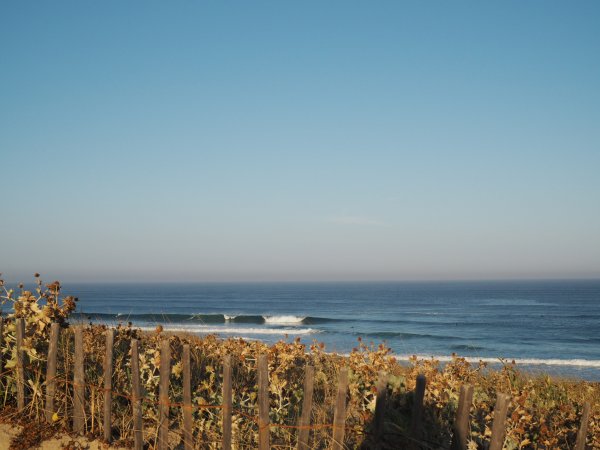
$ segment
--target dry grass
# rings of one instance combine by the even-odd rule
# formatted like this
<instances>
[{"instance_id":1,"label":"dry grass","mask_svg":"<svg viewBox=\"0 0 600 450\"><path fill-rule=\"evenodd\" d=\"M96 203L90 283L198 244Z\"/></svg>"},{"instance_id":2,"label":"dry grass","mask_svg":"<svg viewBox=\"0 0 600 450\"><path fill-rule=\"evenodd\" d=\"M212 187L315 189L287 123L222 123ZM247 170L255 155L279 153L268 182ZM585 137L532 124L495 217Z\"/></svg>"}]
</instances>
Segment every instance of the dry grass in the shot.
<instances>
[{"instance_id":1,"label":"dry grass","mask_svg":"<svg viewBox=\"0 0 600 450\"><path fill-rule=\"evenodd\" d=\"M112 432L114 439L125 445L133 443L130 395L131 377L129 342L133 338L140 340L140 365L145 397L143 414L146 441L152 447L156 439L158 419L159 345L161 340L169 339L173 360L170 397L173 403L182 402L182 375L181 356L183 344L190 344L192 356L192 401L197 408L194 413L194 433L202 448L220 448L221 430L221 409L200 407L200 405L221 405L222 356L231 354L234 362L234 407L233 426L234 440L242 448L257 448L258 428L252 417L257 415L256 356L262 353L268 354L270 378L271 420L275 425L270 432L273 448L295 448L297 430L278 425L296 425L300 412L305 364L315 366L315 400L312 416L312 424L331 424L337 377L341 367L349 367L351 373L348 399L346 445L350 448L369 447L376 392L375 385L380 372L389 374L389 401L386 413L385 444L388 448L402 448L408 428L416 374L425 373L427 380L424 416L427 448L448 448L461 384L469 383L475 386L474 403L471 415L472 448L484 448L490 436L492 410L497 392L508 393L512 399L507 426L506 449L572 448L579 423L581 405L587 400L593 405L587 444L600 449L600 384L582 381L558 380L543 376L532 377L519 372L514 364L506 363L501 370L489 370L484 363L474 365L457 356L445 366L434 360L411 360L408 366L399 365L387 347L364 345L361 341L348 358L326 353L323 345L316 343L308 347L297 340L279 342L270 346L260 342L237 339L220 340L215 336L171 335L160 330L146 334L129 324L117 327L114 346L113 409ZM18 295L4 289L3 299L15 306L5 325L0 350L8 371L0 380L1 404L6 414L16 405L16 381L12 370L16 361L14 317L27 319L25 347L28 357L28 392L30 401L22 416L34 421L42 421L44 414L43 397L49 322L58 321L63 325L59 348L57 407L55 425L68 429L72 396L73 337L67 319L75 307L76 299L60 297L60 284L54 283L43 289L40 282L37 293L21 291ZM98 437L102 434L101 422L104 393L102 389L102 363L105 350L104 326L88 324L84 329L84 345L86 370L87 432ZM183 410L175 405L171 410L172 445L180 445ZM310 433L313 448L327 448L330 443L331 428L317 427Z\"/></svg>"}]
</instances>

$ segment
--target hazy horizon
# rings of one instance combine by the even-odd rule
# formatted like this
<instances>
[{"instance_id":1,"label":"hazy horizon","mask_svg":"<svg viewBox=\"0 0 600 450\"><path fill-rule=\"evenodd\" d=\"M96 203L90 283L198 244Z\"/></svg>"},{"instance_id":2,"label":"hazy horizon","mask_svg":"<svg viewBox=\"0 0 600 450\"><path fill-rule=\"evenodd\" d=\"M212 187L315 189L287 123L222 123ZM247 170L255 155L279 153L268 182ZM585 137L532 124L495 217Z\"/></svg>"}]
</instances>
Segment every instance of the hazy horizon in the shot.
<instances>
[{"instance_id":1,"label":"hazy horizon","mask_svg":"<svg viewBox=\"0 0 600 450\"><path fill-rule=\"evenodd\" d=\"M151 285L156 284L191 285L234 284L384 284L388 283L393 284L450 284L455 283L459 284L496 283L534 283L547 282L551 283L572 282L600 282L600 277L583 277L561 278L540 277L524 278L513 277L497 278L452 278L374 279L349 278L345 279L282 279L278 280L270 279L224 279L220 280L184 279L84 279L45 277L42 274L41 278L44 284L57 280L61 282L62 286L67 288L71 285L99 285L104 284L109 285L130 284L134 285L141 284ZM26 289L30 288L36 283L33 275L22 277L7 277L3 273L0 278L4 280L7 288L15 288L18 283L23 283Z\"/></svg>"},{"instance_id":2,"label":"hazy horizon","mask_svg":"<svg viewBox=\"0 0 600 450\"><path fill-rule=\"evenodd\" d=\"M58 1L49 3L5 2L0 5L0 45L3 69L0 73L0 271L7 280L28 282L36 271L47 280L76 281L382 281L532 279L600 279L600 58L600 2L542 2L454 3L384 2L375 5L351 2L260 3L256 4Z\"/></svg>"}]
</instances>

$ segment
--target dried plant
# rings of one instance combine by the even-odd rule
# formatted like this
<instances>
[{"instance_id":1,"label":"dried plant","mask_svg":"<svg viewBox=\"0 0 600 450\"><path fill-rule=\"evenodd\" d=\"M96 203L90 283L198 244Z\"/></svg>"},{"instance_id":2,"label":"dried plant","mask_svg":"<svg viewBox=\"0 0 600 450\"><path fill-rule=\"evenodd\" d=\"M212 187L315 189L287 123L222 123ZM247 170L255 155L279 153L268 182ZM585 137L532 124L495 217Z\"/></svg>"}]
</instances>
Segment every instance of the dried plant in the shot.
<instances>
[{"instance_id":1,"label":"dried plant","mask_svg":"<svg viewBox=\"0 0 600 450\"><path fill-rule=\"evenodd\" d=\"M423 373L427 379L424 416L426 448L448 448L461 385L468 382L474 386L474 407L471 412L471 449L484 449L490 439L493 408L497 392L510 394L512 404L507 422L506 449L572 448L579 423L581 405L587 400L593 405L589 428L590 446L600 449L600 387L598 383L552 379L546 376L532 376L519 372L514 362L503 361L502 370L491 370L485 363L473 364L457 356L443 366L438 360L412 358L407 365L400 365L386 345L360 342L347 357L327 353L324 344L315 342L307 347L299 339L283 340L272 345L256 341L167 333L160 326L153 332L143 332L129 323L116 326L114 345L113 404L112 434L115 440L124 445L132 444L131 383L130 340L136 338L140 343L139 361L144 394L143 417L146 442L152 447L157 437L160 341L169 340L173 360L170 382L172 446L180 445L182 437L182 367L181 359L183 344L190 344L192 359L192 400L194 407L194 432L199 448L221 448L222 359L225 354L233 355L233 434L239 448L256 448L258 440L258 428L254 418L257 413L256 359L259 354L266 353L269 360L271 443L279 448L295 448L297 432L292 426L297 424L302 405L304 369L307 363L315 368L314 406L312 412L311 447L326 448L330 445L331 427L325 426L332 423L337 380L340 368L349 367L350 373L345 444L350 448L369 447L377 391L375 386L381 373L387 374L389 392L383 448L401 448L406 442L416 376ZM44 388L49 327L50 322L59 322L63 330L59 347L59 363L55 423L67 430L72 399L73 340L68 317L75 309L77 298L61 296L60 282L43 285L36 273L36 290L32 292L19 287L19 293L8 289L0 279L1 303L13 305L6 319L0 349L7 370L0 379L5 416L16 403L16 379L14 373L16 358L14 318L26 319L26 336L24 347L28 357L28 406L22 415L35 421L44 421ZM86 433L100 437L104 393L102 383L106 325L88 323L84 327L84 340L87 414Z\"/></svg>"}]
</instances>

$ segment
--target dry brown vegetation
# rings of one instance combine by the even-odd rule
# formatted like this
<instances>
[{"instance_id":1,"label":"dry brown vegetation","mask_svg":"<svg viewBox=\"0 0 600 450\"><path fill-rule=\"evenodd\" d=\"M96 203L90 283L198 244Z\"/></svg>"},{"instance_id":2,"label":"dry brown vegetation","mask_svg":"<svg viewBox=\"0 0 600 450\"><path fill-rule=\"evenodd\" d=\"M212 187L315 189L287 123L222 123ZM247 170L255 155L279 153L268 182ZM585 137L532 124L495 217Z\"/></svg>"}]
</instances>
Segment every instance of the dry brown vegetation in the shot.
<instances>
[{"instance_id":1,"label":"dry brown vegetation","mask_svg":"<svg viewBox=\"0 0 600 450\"><path fill-rule=\"evenodd\" d=\"M112 436L121 445L132 445L130 341L134 337L140 341L140 366L145 398L143 410L145 439L151 449L157 438L160 340L169 339L173 359L171 374L171 442L173 447L181 445L182 433L182 374L181 353L184 342L191 346L194 417L194 432L199 448L220 448L221 430L221 412L222 358L226 353L233 356L234 391L233 440L241 448L257 447L258 427L254 419L257 413L256 360L258 354L267 353L269 362L271 438L272 448L295 448L297 432L296 426L302 404L304 368L307 363L315 367L315 401L312 413L311 447L323 449L329 447L337 377L341 367L349 367L350 373L345 445L349 448L370 447L377 378L382 371L389 374L389 399L386 415L384 448L403 448L409 425L415 377L422 372L427 378L424 416L426 437L422 443L423 448L448 448L461 385L468 382L475 387L473 407L471 411L471 449L483 449L489 440L493 408L497 392L508 393L512 399L507 426L506 449L568 449L573 447L583 403L588 400L592 406L587 445L600 449L600 384L591 382L553 379L546 376L529 376L518 371L514 363L506 362L501 370L491 370L483 363L474 366L458 356L443 366L438 361L412 359L407 366L398 363L389 349L382 345L367 345L360 341L348 357L326 353L324 346L316 342L308 347L298 340L282 341L270 346L260 342L237 339L220 339L215 336L171 335L159 329L152 333L144 333L130 324L117 326L114 340L113 413ZM72 404L73 338L68 319L76 304L76 298L61 296L58 281L44 286L39 280L35 292L8 290L0 280L3 303L12 305L12 310L5 320L0 350L5 369L0 379L0 406L5 417L42 423L45 415L43 399L49 327L50 322L60 322L63 328L59 348L57 411L53 418L52 429L69 429ZM102 435L101 419L104 393L102 387L102 363L105 350L104 325L86 324L84 334L87 415L86 428L88 435ZM24 413L16 414L16 378L14 374L16 358L14 318L24 318L26 322L25 348L28 358L28 403Z\"/></svg>"}]
</instances>

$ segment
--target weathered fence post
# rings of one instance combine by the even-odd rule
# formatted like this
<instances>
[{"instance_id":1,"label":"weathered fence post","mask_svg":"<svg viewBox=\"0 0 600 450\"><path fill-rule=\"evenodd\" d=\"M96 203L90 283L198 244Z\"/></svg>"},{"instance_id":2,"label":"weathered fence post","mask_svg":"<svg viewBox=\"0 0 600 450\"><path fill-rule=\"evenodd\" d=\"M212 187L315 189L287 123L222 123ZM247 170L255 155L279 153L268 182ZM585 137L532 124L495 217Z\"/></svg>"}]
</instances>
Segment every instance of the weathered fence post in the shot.
<instances>
[{"instance_id":1,"label":"weathered fence post","mask_svg":"<svg viewBox=\"0 0 600 450\"><path fill-rule=\"evenodd\" d=\"M192 450L193 448L192 409L191 394L191 388L190 347L188 343L183 346L183 432L184 446L185 450Z\"/></svg>"},{"instance_id":2,"label":"weathered fence post","mask_svg":"<svg viewBox=\"0 0 600 450\"><path fill-rule=\"evenodd\" d=\"M333 436L332 450L343 450L344 446L345 427L346 405L346 399L348 387L348 368L345 367L340 370L339 376L338 387L334 413L333 428L332 438Z\"/></svg>"},{"instance_id":3,"label":"weathered fence post","mask_svg":"<svg viewBox=\"0 0 600 450\"><path fill-rule=\"evenodd\" d=\"M74 364L73 387L73 431L77 433L83 433L85 423L84 402L85 393L84 368L83 332L82 326L76 326L74 329Z\"/></svg>"},{"instance_id":4,"label":"weathered fence post","mask_svg":"<svg viewBox=\"0 0 600 450\"><path fill-rule=\"evenodd\" d=\"M58 351L58 342L60 331L60 323L52 323L51 326L46 373L46 419L48 422L52 422L52 418L55 412L54 402L56 390L57 355Z\"/></svg>"},{"instance_id":5,"label":"weathered fence post","mask_svg":"<svg viewBox=\"0 0 600 450\"><path fill-rule=\"evenodd\" d=\"M270 450L270 442L269 403L269 390L268 367L267 354L262 354L258 356L258 385L259 391L258 395L259 405L259 417L258 421L259 429L259 450Z\"/></svg>"},{"instance_id":6,"label":"weathered fence post","mask_svg":"<svg viewBox=\"0 0 600 450\"><path fill-rule=\"evenodd\" d=\"M132 400L134 436L134 450L143 450L143 432L142 411L141 396L142 398L139 363L139 346L137 338L131 341L131 360L132 382Z\"/></svg>"},{"instance_id":7,"label":"weathered fence post","mask_svg":"<svg viewBox=\"0 0 600 450\"><path fill-rule=\"evenodd\" d=\"M418 374L416 381L416 385L413 397L413 402L410 433L411 437L411 448L418 448L418 442L422 437L422 426L423 404L426 385L426 377L422 374Z\"/></svg>"},{"instance_id":8,"label":"weathered fence post","mask_svg":"<svg viewBox=\"0 0 600 450\"><path fill-rule=\"evenodd\" d=\"M21 412L25 409L25 353L23 350L23 342L25 334L25 320L21 318L16 320L16 337L17 359L17 403L18 411Z\"/></svg>"},{"instance_id":9,"label":"weathered fence post","mask_svg":"<svg viewBox=\"0 0 600 450\"><path fill-rule=\"evenodd\" d=\"M460 391L459 402L455 422L453 427L454 431L451 447L452 450L466 450L467 448L469 433L469 426L470 408L472 403L473 391L473 386L469 385L462 385Z\"/></svg>"},{"instance_id":10,"label":"weathered fence post","mask_svg":"<svg viewBox=\"0 0 600 450\"><path fill-rule=\"evenodd\" d=\"M223 400L222 417L223 425L222 448L224 450L230 450L232 442L232 376L231 355L225 355L223 359L223 381L222 390Z\"/></svg>"},{"instance_id":11,"label":"weathered fence post","mask_svg":"<svg viewBox=\"0 0 600 450\"><path fill-rule=\"evenodd\" d=\"M587 431L588 424L590 412L590 403L586 402L584 405L580 425L580 427L578 431L576 443L574 450L585 450L586 445Z\"/></svg>"},{"instance_id":12,"label":"weathered fence post","mask_svg":"<svg viewBox=\"0 0 600 450\"><path fill-rule=\"evenodd\" d=\"M3 332L4 324L4 319L2 316L2 311L0 308L0 348L1 348L4 342ZM4 370L4 359L2 354L0 352L0 379L2 376L2 374Z\"/></svg>"},{"instance_id":13,"label":"weathered fence post","mask_svg":"<svg viewBox=\"0 0 600 450\"><path fill-rule=\"evenodd\" d=\"M160 359L159 404L159 423L158 450L168 450L169 413L169 379L171 367L171 356L169 340L166 338L161 343Z\"/></svg>"},{"instance_id":14,"label":"weathered fence post","mask_svg":"<svg viewBox=\"0 0 600 450\"><path fill-rule=\"evenodd\" d=\"M112 432L112 386L113 364L114 329L108 328L106 332L106 350L104 362L104 412L103 417L104 439L107 442L111 442Z\"/></svg>"},{"instance_id":15,"label":"weathered fence post","mask_svg":"<svg viewBox=\"0 0 600 450\"><path fill-rule=\"evenodd\" d=\"M384 428L385 412L387 400L387 384L388 378L385 372L381 371L379 374L376 386L376 391L377 391L373 426L374 434L374 439L376 443L380 442L383 438L384 432Z\"/></svg>"},{"instance_id":16,"label":"weathered fence post","mask_svg":"<svg viewBox=\"0 0 600 450\"><path fill-rule=\"evenodd\" d=\"M509 395L498 393L496 402L493 413L493 419L492 432L489 450L502 450L504 443L506 430L505 425L509 404Z\"/></svg>"},{"instance_id":17,"label":"weathered fence post","mask_svg":"<svg viewBox=\"0 0 600 450\"><path fill-rule=\"evenodd\" d=\"M306 365L303 392L303 397L302 410L298 425L299 425L298 439L297 444L297 450L309 450L310 427L312 406L314 386L314 367L310 365Z\"/></svg>"}]
</instances>

